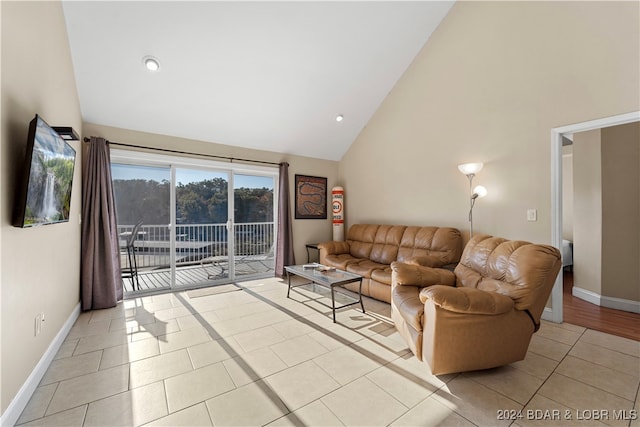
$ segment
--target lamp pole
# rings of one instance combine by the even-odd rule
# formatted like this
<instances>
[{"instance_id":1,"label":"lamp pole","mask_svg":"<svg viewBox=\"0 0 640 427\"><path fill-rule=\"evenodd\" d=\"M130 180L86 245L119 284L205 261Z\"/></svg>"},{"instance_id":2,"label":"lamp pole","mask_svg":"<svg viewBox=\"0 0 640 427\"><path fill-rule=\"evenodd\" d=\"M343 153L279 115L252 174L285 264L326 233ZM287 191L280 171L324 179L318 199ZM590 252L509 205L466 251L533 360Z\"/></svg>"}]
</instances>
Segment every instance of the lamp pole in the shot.
<instances>
[{"instance_id":1,"label":"lamp pole","mask_svg":"<svg viewBox=\"0 0 640 427\"><path fill-rule=\"evenodd\" d=\"M459 164L458 168L460 172L467 176L469 183L470 207L469 211L470 233L470 238L473 237L473 222L472 211L475 203L475 199L479 197L483 197L486 193L486 189L482 186L478 186L476 190L481 189L481 191L474 192L472 181L473 182L474 175L481 170L483 166L483 163L466 163L464 164Z\"/></svg>"},{"instance_id":2,"label":"lamp pole","mask_svg":"<svg viewBox=\"0 0 640 427\"><path fill-rule=\"evenodd\" d=\"M476 194L474 198L472 182L475 175L476 174L470 173L472 174L467 174L469 181L470 206L469 214L470 230L470 238L474 237L473 236L473 223L472 212L474 204L475 199L477 196Z\"/></svg>"}]
</instances>

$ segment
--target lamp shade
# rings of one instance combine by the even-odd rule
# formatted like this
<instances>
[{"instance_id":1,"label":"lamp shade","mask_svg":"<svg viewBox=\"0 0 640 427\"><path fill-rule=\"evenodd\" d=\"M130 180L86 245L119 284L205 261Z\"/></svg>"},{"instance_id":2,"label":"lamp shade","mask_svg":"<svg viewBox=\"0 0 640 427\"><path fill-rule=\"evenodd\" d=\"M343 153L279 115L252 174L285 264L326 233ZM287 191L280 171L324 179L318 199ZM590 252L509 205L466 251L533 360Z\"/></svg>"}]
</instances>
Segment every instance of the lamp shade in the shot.
<instances>
[{"instance_id":1,"label":"lamp shade","mask_svg":"<svg viewBox=\"0 0 640 427\"><path fill-rule=\"evenodd\" d=\"M461 173L466 174L464 175L474 174L478 172L482 169L483 165L484 164L479 162L477 163L467 163L458 165L458 169L459 169Z\"/></svg>"},{"instance_id":2,"label":"lamp shade","mask_svg":"<svg viewBox=\"0 0 640 427\"><path fill-rule=\"evenodd\" d=\"M473 190L474 195L477 195L478 198L481 198L486 196L488 192L487 193L487 189L483 186L481 185L477 185Z\"/></svg>"}]
</instances>

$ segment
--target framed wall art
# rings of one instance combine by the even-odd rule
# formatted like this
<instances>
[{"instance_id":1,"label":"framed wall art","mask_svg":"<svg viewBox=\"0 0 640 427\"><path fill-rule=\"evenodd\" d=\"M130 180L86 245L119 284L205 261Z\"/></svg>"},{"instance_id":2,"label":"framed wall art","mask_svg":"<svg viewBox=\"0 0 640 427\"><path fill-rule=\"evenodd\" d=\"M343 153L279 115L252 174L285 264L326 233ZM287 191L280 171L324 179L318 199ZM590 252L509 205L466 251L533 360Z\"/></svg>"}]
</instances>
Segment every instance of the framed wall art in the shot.
<instances>
[{"instance_id":1,"label":"framed wall art","mask_svg":"<svg viewBox=\"0 0 640 427\"><path fill-rule=\"evenodd\" d=\"M302 175L295 174L295 219L327 219L327 178Z\"/></svg>"}]
</instances>

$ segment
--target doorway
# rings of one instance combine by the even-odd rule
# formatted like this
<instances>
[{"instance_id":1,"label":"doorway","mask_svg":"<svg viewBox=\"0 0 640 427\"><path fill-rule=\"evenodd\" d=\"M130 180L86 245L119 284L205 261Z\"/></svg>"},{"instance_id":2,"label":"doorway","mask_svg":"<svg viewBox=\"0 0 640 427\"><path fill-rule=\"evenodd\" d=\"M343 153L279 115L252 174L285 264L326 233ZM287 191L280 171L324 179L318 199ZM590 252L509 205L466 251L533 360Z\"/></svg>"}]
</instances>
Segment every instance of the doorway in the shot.
<instances>
[{"instance_id":1,"label":"doorway","mask_svg":"<svg viewBox=\"0 0 640 427\"><path fill-rule=\"evenodd\" d=\"M213 161L169 156L121 150L111 150L112 172L121 249L121 266L125 269L137 268L137 275L122 277L125 295L194 288L232 282L237 280L272 276L275 270L274 254L277 183L278 169L245 165L234 165ZM132 237L133 263L126 249L126 236ZM137 223L142 223L134 236L129 236Z\"/></svg>"},{"instance_id":2,"label":"doorway","mask_svg":"<svg viewBox=\"0 0 640 427\"><path fill-rule=\"evenodd\" d=\"M552 245L558 248L562 248L563 227L562 214L562 154L563 138L576 133L640 121L640 111L630 113L556 128L551 130L551 179L552 183L551 204L551 220L552 236L551 241ZM547 309L543 314L543 318L558 323L563 322L563 275L561 274L556 278L551 297L551 309Z\"/></svg>"}]
</instances>

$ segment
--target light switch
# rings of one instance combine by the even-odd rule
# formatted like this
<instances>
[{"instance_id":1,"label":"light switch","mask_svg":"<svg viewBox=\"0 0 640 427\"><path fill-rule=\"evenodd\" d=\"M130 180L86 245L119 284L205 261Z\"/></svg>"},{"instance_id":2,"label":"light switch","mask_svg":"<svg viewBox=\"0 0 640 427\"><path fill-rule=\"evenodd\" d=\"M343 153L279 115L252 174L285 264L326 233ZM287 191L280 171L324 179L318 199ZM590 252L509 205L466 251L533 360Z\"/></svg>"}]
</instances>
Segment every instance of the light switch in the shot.
<instances>
[{"instance_id":1,"label":"light switch","mask_svg":"<svg viewBox=\"0 0 640 427\"><path fill-rule=\"evenodd\" d=\"M527 212L527 220L530 221L537 221L537 210L535 209L528 209Z\"/></svg>"}]
</instances>

